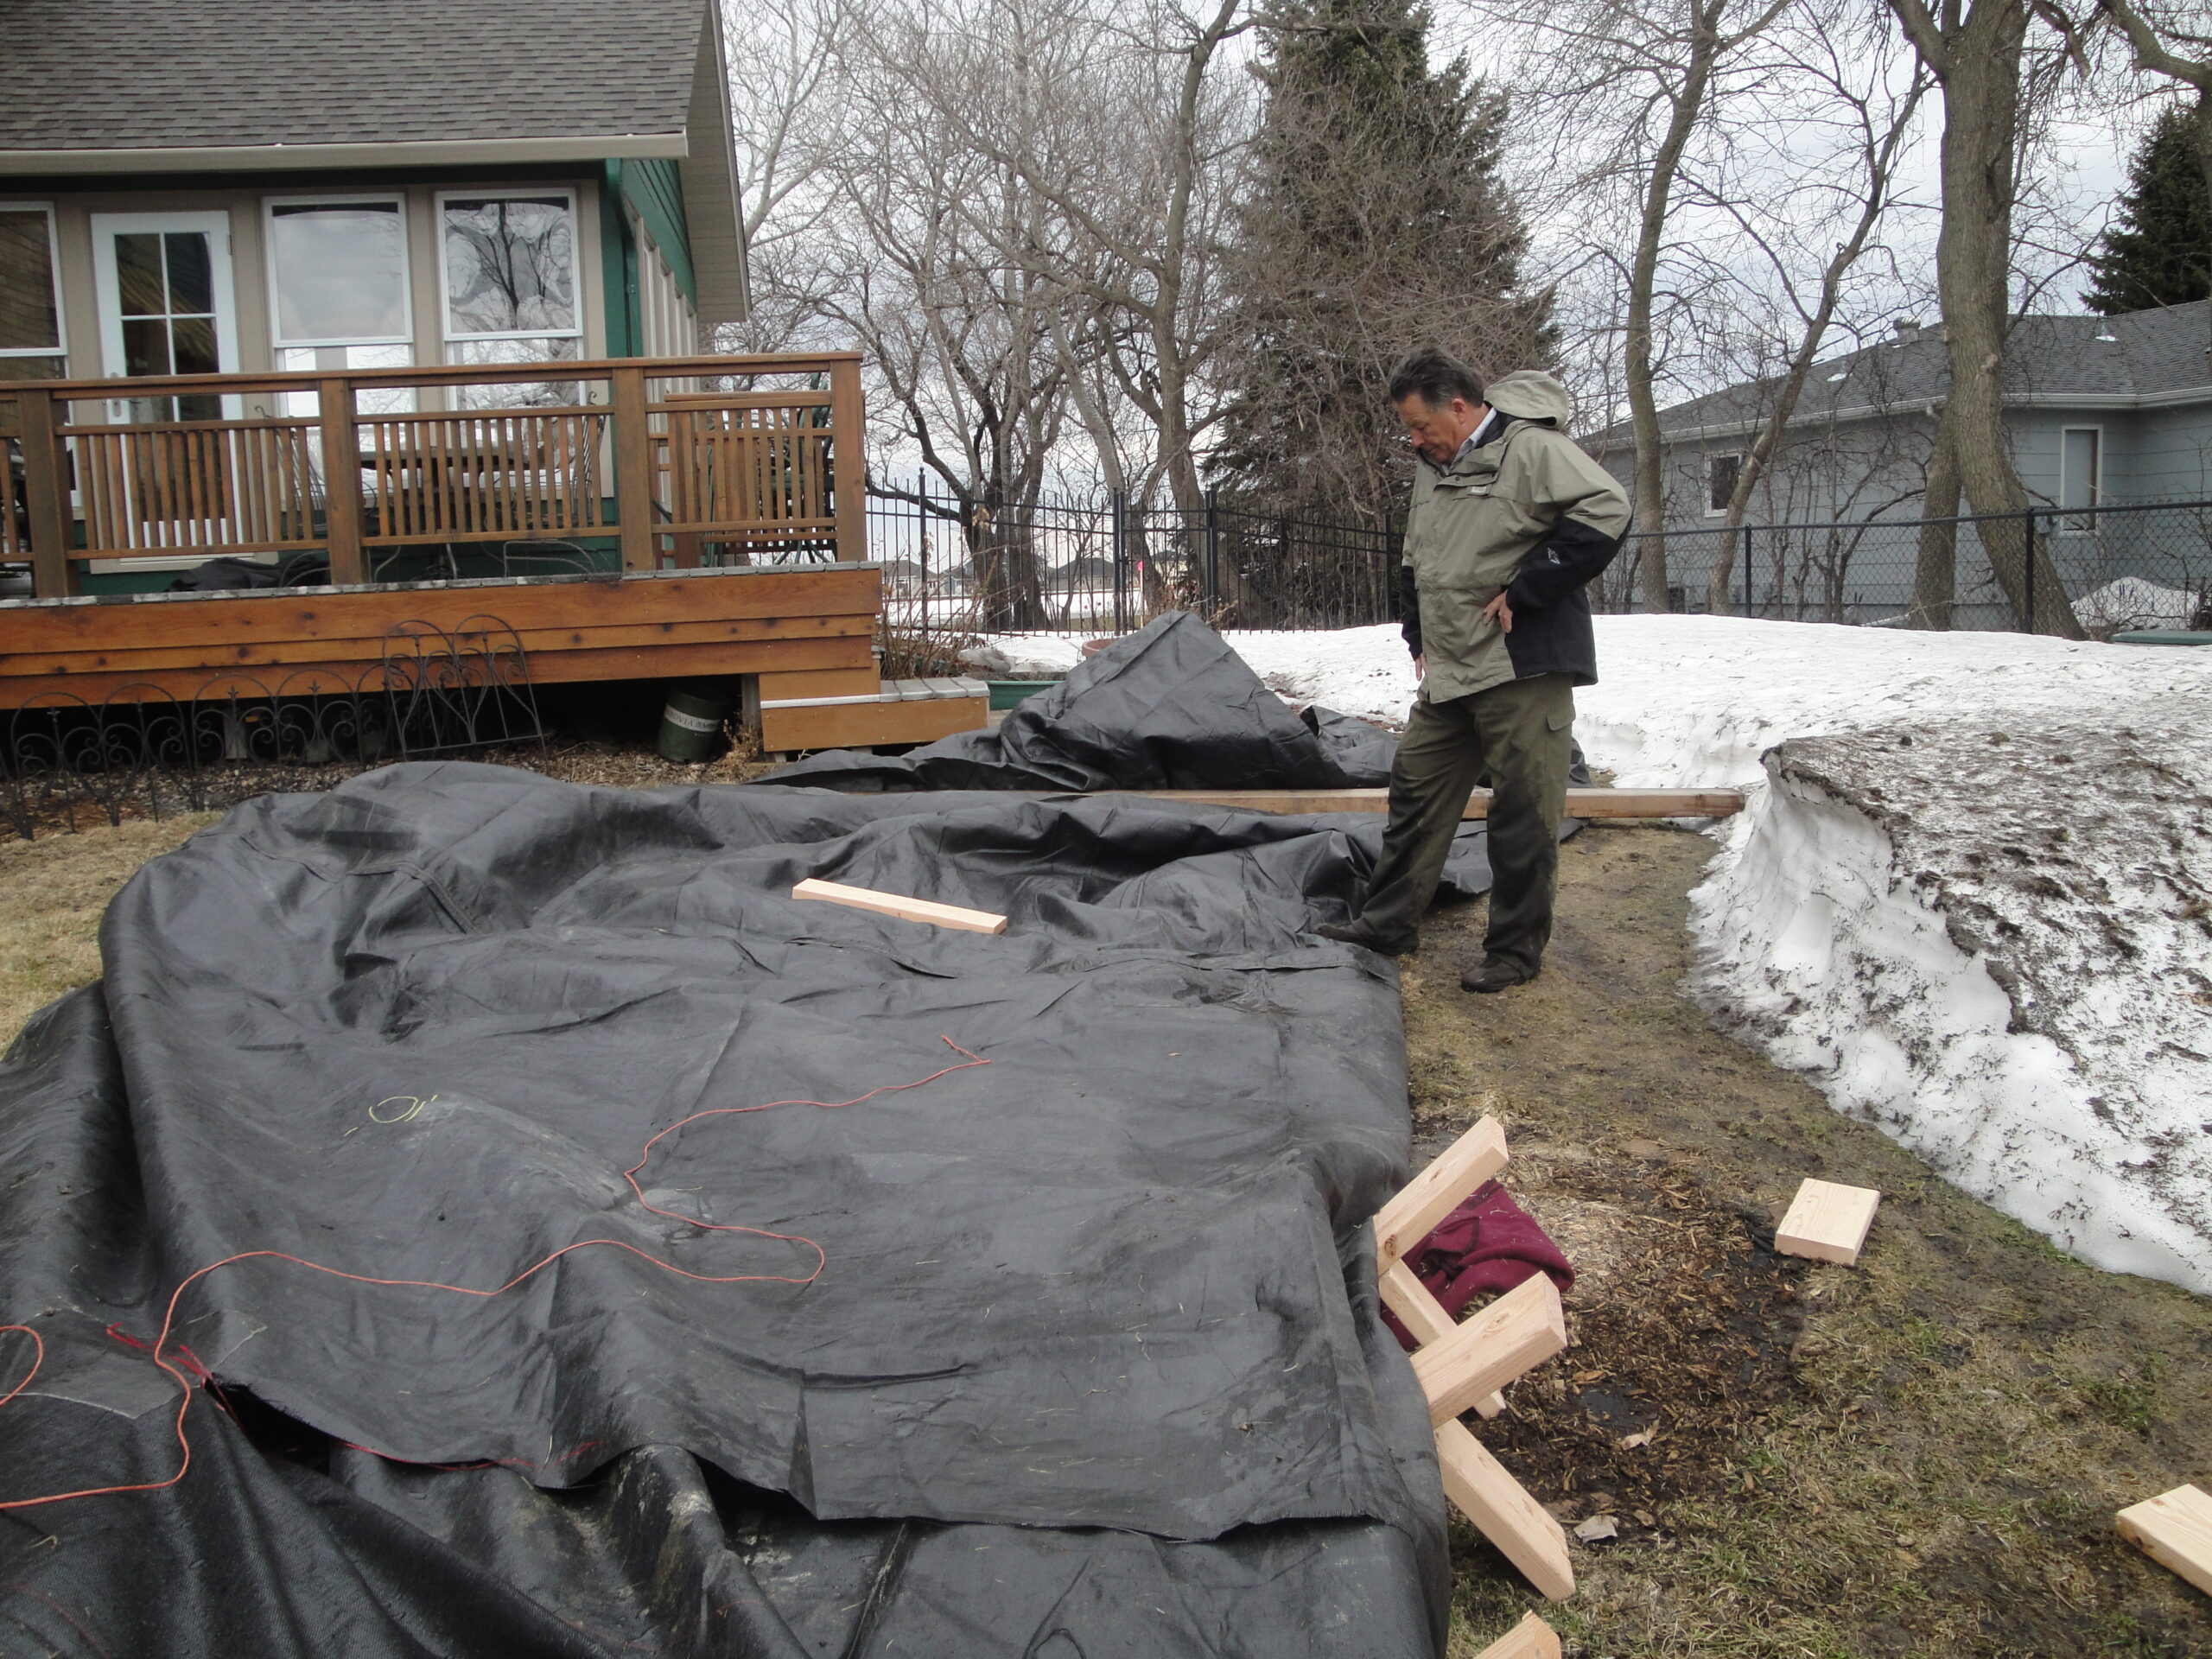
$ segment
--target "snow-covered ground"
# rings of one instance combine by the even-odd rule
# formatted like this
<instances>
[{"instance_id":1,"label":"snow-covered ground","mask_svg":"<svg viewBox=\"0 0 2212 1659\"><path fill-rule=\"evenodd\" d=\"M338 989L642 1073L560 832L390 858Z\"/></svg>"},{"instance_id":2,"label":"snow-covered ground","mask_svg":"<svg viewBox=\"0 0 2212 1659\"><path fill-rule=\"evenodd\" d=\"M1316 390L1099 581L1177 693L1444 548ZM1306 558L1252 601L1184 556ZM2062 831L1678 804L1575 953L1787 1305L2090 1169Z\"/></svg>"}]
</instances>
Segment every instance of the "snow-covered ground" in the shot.
<instances>
[{"instance_id":1,"label":"snow-covered ground","mask_svg":"<svg viewBox=\"0 0 2212 1659\"><path fill-rule=\"evenodd\" d=\"M1839 1109L1873 1121L1953 1180L2090 1262L2212 1292L2212 649L2117 646L1994 633L1934 634L1704 617L1599 618L1600 685L1578 692L1578 736L1591 761L1626 786L1743 786L1747 810L1714 829L1721 849L1693 901L1700 998L1725 1024L1819 1085ZM1395 724L1414 688L1394 626L1325 632L1230 634L1231 644L1285 696ZM1010 671L1061 672L1077 658L1076 638L1031 636L993 642Z\"/></svg>"}]
</instances>

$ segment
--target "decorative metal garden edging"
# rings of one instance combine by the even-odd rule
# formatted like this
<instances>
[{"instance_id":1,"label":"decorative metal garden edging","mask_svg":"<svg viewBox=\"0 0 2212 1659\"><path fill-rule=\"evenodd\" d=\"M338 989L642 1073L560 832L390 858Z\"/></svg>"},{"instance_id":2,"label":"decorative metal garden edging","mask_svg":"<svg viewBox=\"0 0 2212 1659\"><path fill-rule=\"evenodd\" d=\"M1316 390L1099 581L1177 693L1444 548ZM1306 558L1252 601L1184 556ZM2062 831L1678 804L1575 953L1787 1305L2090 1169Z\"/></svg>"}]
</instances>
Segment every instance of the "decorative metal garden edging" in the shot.
<instances>
[{"instance_id":1,"label":"decorative metal garden edging","mask_svg":"<svg viewBox=\"0 0 2212 1659\"><path fill-rule=\"evenodd\" d=\"M10 713L0 766L0 812L18 836L31 840L41 824L76 830L80 811L119 823L127 808L142 800L148 814L200 810L252 791L226 788L261 768L373 765L517 742L546 743L524 650L515 629L498 617L480 613L448 631L416 620L396 625L383 639L379 661L350 682L326 666L296 671L276 681L239 671L213 675L188 698L148 683L124 685L97 702L65 692L44 693Z\"/></svg>"}]
</instances>

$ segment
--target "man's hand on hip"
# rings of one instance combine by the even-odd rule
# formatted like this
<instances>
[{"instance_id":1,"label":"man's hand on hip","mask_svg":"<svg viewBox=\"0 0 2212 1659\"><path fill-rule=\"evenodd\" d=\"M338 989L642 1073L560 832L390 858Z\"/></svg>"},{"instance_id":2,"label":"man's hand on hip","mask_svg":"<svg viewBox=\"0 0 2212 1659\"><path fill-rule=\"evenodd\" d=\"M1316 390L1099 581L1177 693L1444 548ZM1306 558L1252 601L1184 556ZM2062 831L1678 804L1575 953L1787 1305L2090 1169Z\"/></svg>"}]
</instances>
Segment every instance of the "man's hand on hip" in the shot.
<instances>
[{"instance_id":1,"label":"man's hand on hip","mask_svg":"<svg viewBox=\"0 0 2212 1659\"><path fill-rule=\"evenodd\" d=\"M1513 613L1508 602L1507 594L1502 591L1484 608L1483 615L1485 619L1496 622L1503 633L1510 634L1513 626Z\"/></svg>"}]
</instances>

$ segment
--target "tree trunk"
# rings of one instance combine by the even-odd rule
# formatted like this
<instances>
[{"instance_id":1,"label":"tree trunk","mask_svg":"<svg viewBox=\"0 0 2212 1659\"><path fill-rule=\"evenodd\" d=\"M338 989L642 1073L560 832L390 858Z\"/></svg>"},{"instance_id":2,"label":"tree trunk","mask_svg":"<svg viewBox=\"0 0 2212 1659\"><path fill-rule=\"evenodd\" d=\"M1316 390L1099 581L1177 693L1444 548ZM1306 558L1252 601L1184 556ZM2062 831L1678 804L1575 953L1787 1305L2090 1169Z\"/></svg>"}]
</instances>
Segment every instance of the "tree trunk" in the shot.
<instances>
[{"instance_id":1,"label":"tree trunk","mask_svg":"<svg viewBox=\"0 0 2212 1659\"><path fill-rule=\"evenodd\" d=\"M2016 615L2030 631L2084 638L2049 553L2028 532L2029 499L2012 462L2003 416L2003 356L2009 321L2010 230L2015 193L2016 149L2027 9L2019 0L1976 0L1951 40L1944 75L1945 124L1942 144L1942 217L1937 251L1939 297L1948 340L1952 385L1944 414L1960 483L1977 517L1985 550ZM2037 563L2031 585L2027 570L2031 557ZM2031 586L2036 613L2027 613Z\"/></svg>"},{"instance_id":2,"label":"tree trunk","mask_svg":"<svg viewBox=\"0 0 2212 1659\"><path fill-rule=\"evenodd\" d=\"M1937 426L1923 493L1923 523L1919 537L1911 615L1914 627L1931 631L1948 631L1951 626L1955 593L1956 514L1961 491L1948 404Z\"/></svg>"}]
</instances>

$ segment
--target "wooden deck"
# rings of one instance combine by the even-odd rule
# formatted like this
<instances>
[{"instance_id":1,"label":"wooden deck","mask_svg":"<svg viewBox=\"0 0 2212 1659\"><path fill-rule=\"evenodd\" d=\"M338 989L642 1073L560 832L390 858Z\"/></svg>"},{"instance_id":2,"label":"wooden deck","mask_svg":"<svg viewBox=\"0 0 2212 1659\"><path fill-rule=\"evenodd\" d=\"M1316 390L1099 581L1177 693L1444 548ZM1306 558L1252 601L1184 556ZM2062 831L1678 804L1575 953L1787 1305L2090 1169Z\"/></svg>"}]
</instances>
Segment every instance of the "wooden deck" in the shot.
<instances>
[{"instance_id":1,"label":"wooden deck","mask_svg":"<svg viewBox=\"0 0 2212 1659\"><path fill-rule=\"evenodd\" d=\"M200 594L0 601L0 709L55 696L99 702L136 685L181 699L224 696L224 682L251 683L275 695L354 686L379 668L392 630L421 622L453 634L492 618L515 632L533 683L759 675L763 700L874 694L879 688L872 644L881 599L877 566L826 563L798 568L738 568Z\"/></svg>"}]
</instances>

